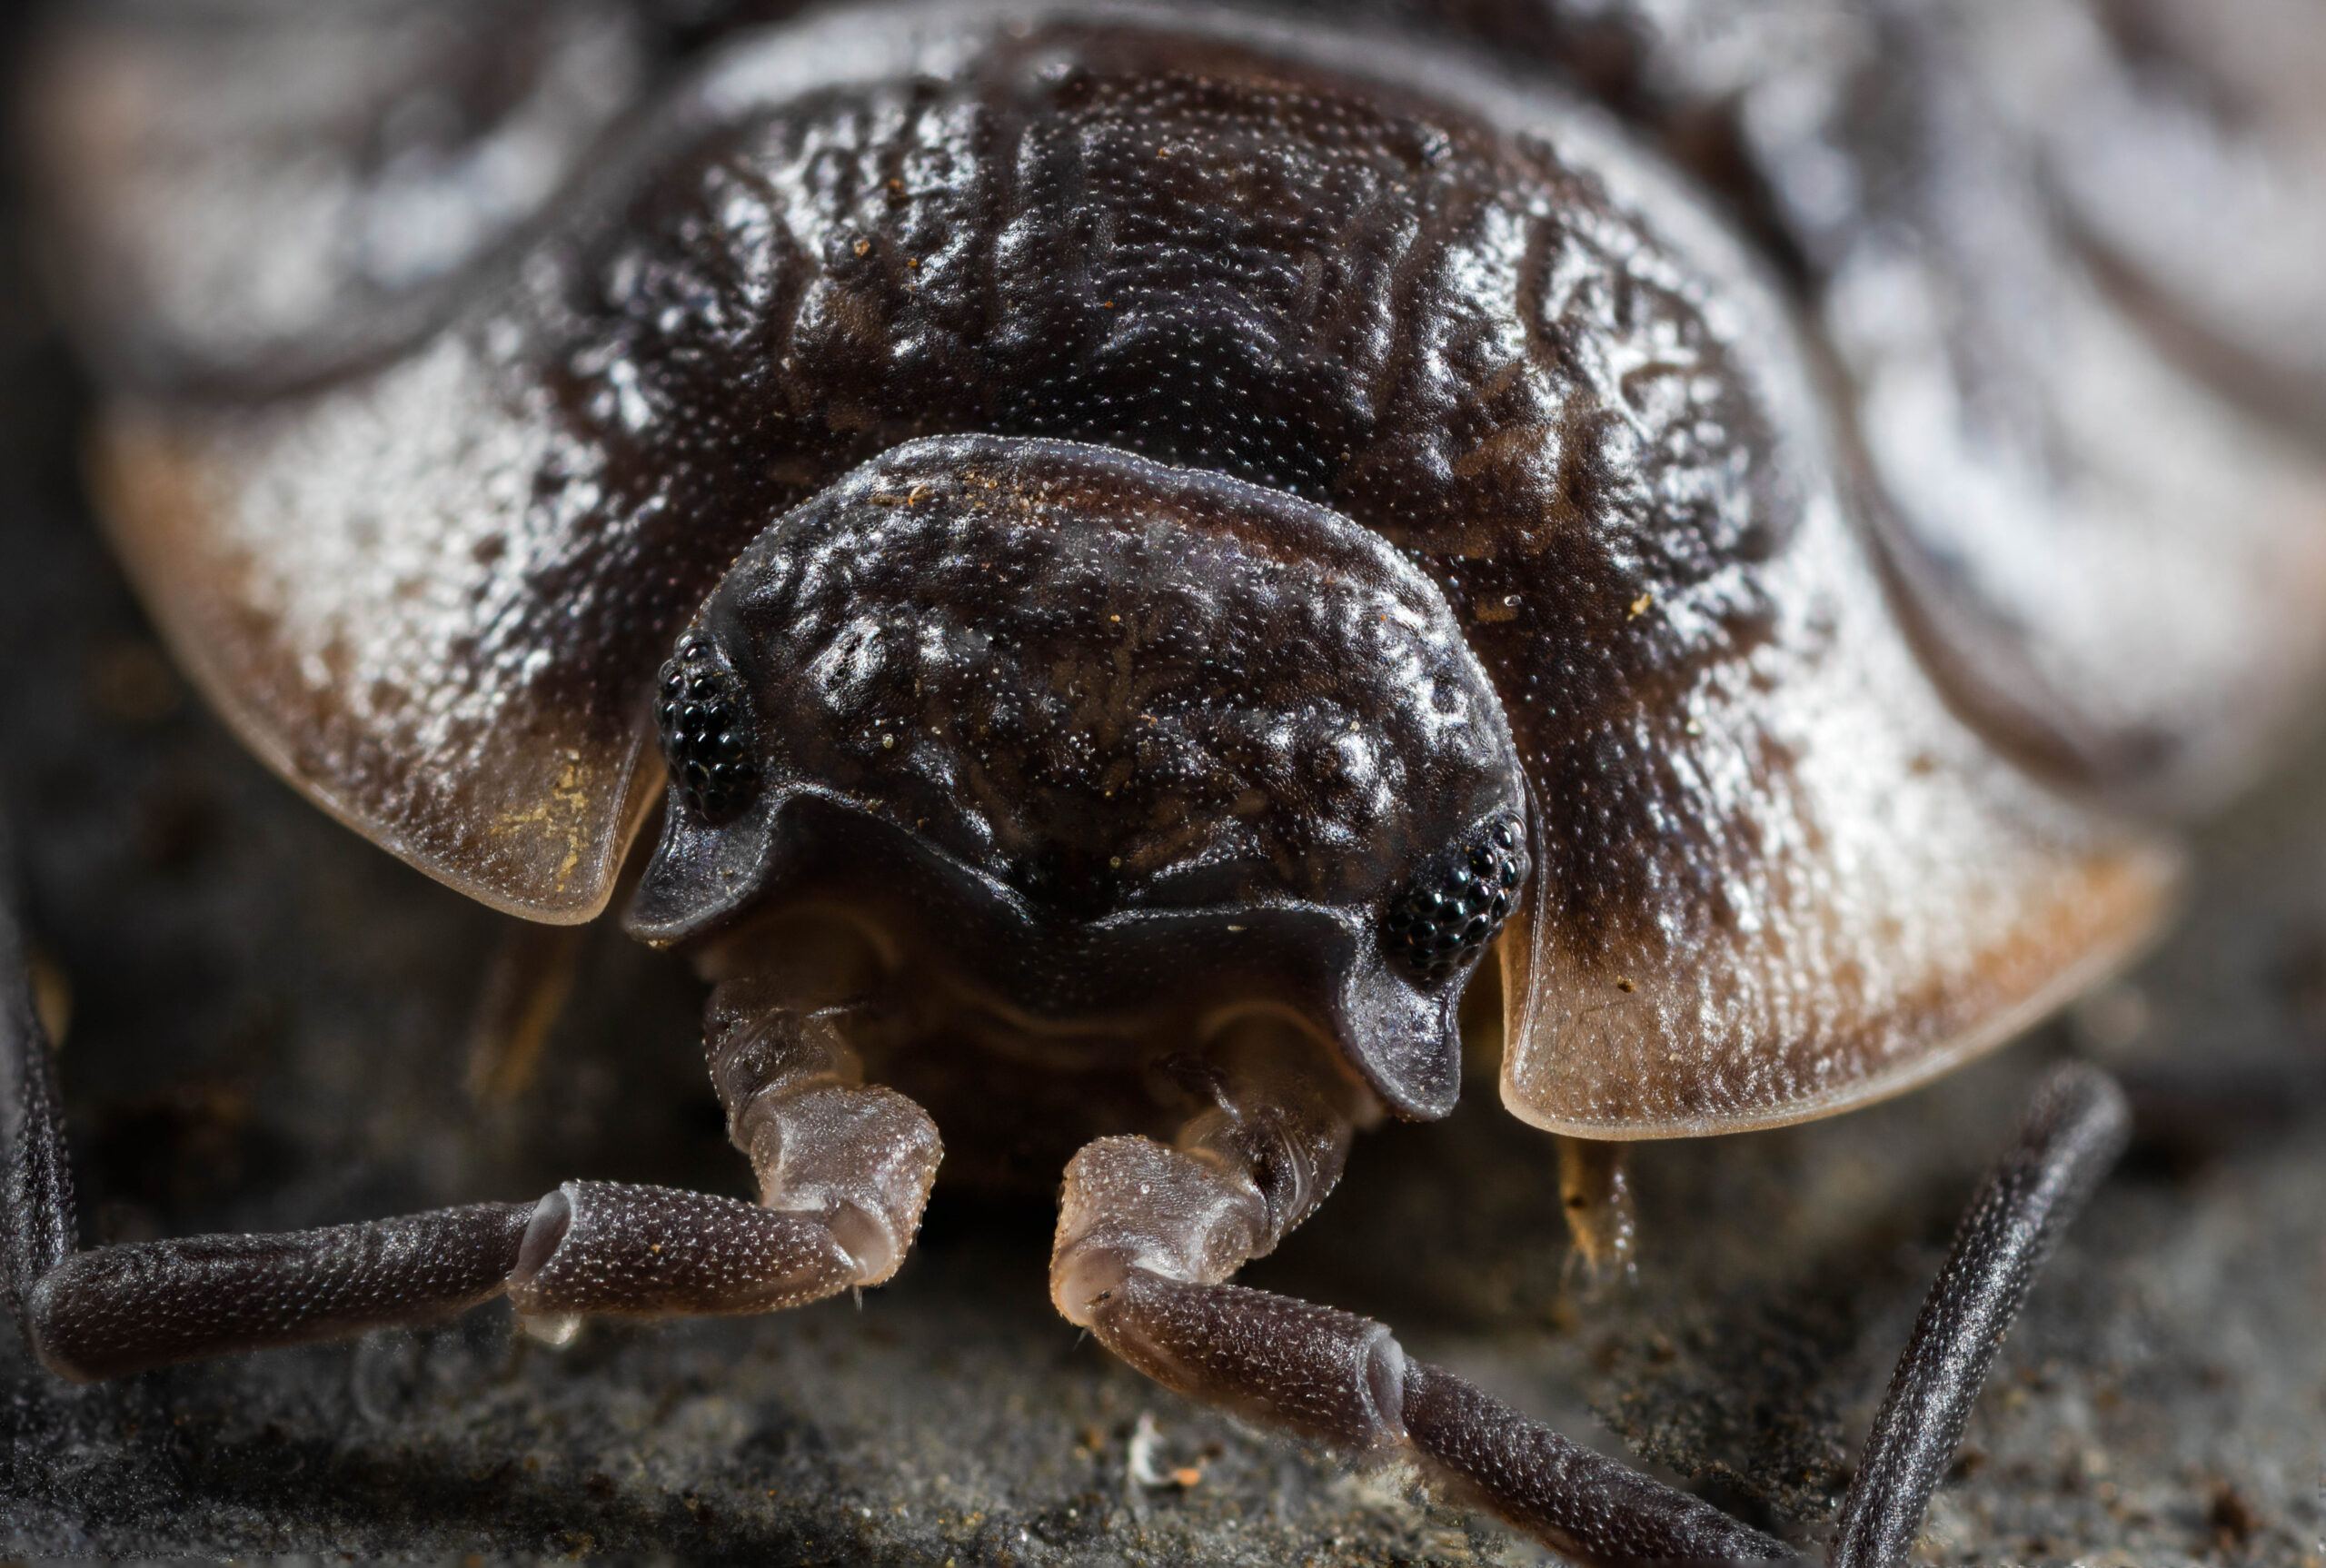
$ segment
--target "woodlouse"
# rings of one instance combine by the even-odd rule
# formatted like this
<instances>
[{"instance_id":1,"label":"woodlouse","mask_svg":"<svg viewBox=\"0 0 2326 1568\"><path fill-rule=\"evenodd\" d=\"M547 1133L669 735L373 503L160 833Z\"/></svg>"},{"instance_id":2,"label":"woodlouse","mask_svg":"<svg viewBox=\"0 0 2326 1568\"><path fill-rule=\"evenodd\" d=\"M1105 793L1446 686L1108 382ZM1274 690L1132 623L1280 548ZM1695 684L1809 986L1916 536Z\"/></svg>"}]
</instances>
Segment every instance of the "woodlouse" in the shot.
<instances>
[{"instance_id":1,"label":"woodlouse","mask_svg":"<svg viewBox=\"0 0 2326 1568\"><path fill-rule=\"evenodd\" d=\"M419 1224L458 1279L406 1292L390 1319L432 1315L502 1286L552 1333L583 1310L756 1309L882 1277L901 1259L937 1157L929 1116L859 1071L944 1107L931 1043L1088 1076L1069 1184L1053 1285L1064 1311L1166 1383L1246 1403L1362 1449L1407 1436L1554 1542L1614 1555L1544 1494L1533 1443L1361 1322L1219 1285L1322 1197L1357 1122L1450 1107L1473 912L1405 958L1415 911L1513 822L1505 1099L1527 1120L1585 1140L1711 1132L1822 1115L1906 1087L2003 1037L2109 968L2149 929L2172 874L2170 845L2114 807L2202 793L2238 774L2314 659L2320 578L2314 462L2273 446L2197 487L2244 530L2217 571L2257 635L2184 639L2127 669L2073 615L1998 639L2030 578L2062 595L2093 554L2072 528L1988 555L1931 483L1912 399L1886 398L1896 322L1859 301L1894 257L1822 256L1830 337L1865 391L1847 452L1891 488L1869 504L1826 433L1786 312L1759 268L1668 172L1553 93L1310 25L1220 17L959 6L845 18L734 45L624 130L536 227L410 285L370 278L376 311L204 342L216 318L92 313L124 387L107 427L106 487L121 546L181 656L263 756L388 848L503 909L558 920L596 913L652 799L648 693L681 625L721 676L672 695L662 739L677 786L631 925L695 950L713 980L712 1068L766 1206L591 1186ZM53 1364L96 1374L253 1340L247 1323L182 1312L168 1343L122 1332L121 1271L189 1254L44 1255L19 1275ZM110 229L108 153L63 136L94 162L58 205L101 261L147 260ZM692 1236L693 1276L647 1237ZM1271 1369L1238 1335L1317 1364ZM326 1310L286 1336L362 1326Z\"/></svg>"}]
</instances>

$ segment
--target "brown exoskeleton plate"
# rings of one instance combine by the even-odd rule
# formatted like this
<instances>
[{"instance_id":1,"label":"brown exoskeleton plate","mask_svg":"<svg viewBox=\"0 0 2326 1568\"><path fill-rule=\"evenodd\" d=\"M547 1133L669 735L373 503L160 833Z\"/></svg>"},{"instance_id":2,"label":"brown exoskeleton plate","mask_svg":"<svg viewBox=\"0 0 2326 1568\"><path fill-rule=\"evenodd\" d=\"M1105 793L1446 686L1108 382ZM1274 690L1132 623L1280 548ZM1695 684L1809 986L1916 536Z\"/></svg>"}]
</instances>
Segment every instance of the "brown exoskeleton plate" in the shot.
<instances>
[{"instance_id":1,"label":"brown exoskeleton plate","mask_svg":"<svg viewBox=\"0 0 2326 1568\"><path fill-rule=\"evenodd\" d=\"M1061 1310L1155 1375L1362 1447L1407 1441L1554 1542L1620 1555L1550 1504L1532 1441L1359 1321L1223 1285L1330 1186L1352 1126L1451 1107L1461 986L1499 929L1506 1104L1545 1128L1604 1140L1735 1130L1819 1116L1905 1088L2004 1038L2115 965L2153 928L2174 874L2171 845L2119 809L2232 772L2277 689L2204 712L2169 684L2147 705L2075 678L2109 638L1973 636L2017 607L2025 551L2053 571L2091 558L2074 525L1994 544L1941 482L1873 501L1915 475L1927 407L1888 396L1880 333L1849 336L1860 256L1834 262L1827 323L1864 400L1845 425L1825 412L1784 296L1675 175L1556 91L1368 37L1221 15L978 5L849 15L732 45L637 116L513 242L482 240L458 286L403 291L347 349L123 387L104 424L100 479L121 551L179 655L254 749L333 812L431 873L509 912L568 922L598 913L654 799L656 729L672 787L631 928L692 949L713 979L713 1072L766 1196L761 1209L579 1184L522 1213L466 1211L423 1244L468 1259L412 1311L441 1312L512 1280L524 1311L557 1331L580 1312L756 1309L886 1276L900 1259L938 1157L930 1108L1028 1071L1088 1077L1052 1282ZM2259 630L2182 645L2193 667L2294 669L2315 652L2321 579L2315 461L2281 442L2199 498L2243 531L2216 566ZM100 1263L44 1280L52 1362L92 1372L250 1339L238 1320L131 1345ZM1265 1329L1354 1379L1311 1407L1229 1347ZM2063 1090L2029 1148L2072 1162L2106 1145L2104 1095ZM82 235L102 257L144 243L99 188ZM167 321L128 318L119 363L174 362ZM919 1067L939 1046L1009 1064L982 1087Z\"/></svg>"},{"instance_id":2,"label":"brown exoskeleton plate","mask_svg":"<svg viewBox=\"0 0 2326 1568\"><path fill-rule=\"evenodd\" d=\"M390 371L253 411L134 405L107 436L117 535L156 612L238 729L333 811L433 873L511 911L571 920L601 908L641 810L644 704L661 651L746 539L796 500L899 435L959 429L1075 434L1296 487L1407 548L1432 573L1496 680L1525 759L1545 868L1506 953L1512 1106L1548 1127L1615 1137L1714 1131L1815 1115L1903 1087L2006 1036L2117 961L2152 923L2168 868L2158 848L2034 787L1950 712L1901 637L1843 503L1789 327L1749 262L1637 157L1549 102L1486 100L1504 123L1439 115L1444 170L1383 213L1363 214L1409 158L1392 118L1346 151L1311 130L1314 160L1238 222L1322 273L1253 278L1250 308L1288 313L1265 345L1202 341L1159 240L1199 213L1130 203L1193 203L1252 151L1279 85L1184 108L1054 103L1138 226L1098 252L1060 195L1006 234L976 210L992 174L943 122L850 156L884 167L947 159L942 183L831 178L819 137L737 59L678 107L722 124L579 213L535 261ZM1483 323L1409 370L1394 356L1456 308L1441 284L1390 293L1406 223L1454 225L1429 268L1509 280L1486 299L1538 313L1535 345ZM964 72L949 114L986 118L1039 58L1033 44ZM920 66L910 32L837 114L879 116ZM1118 164L1165 156L1176 134L1191 164L1152 196ZM1237 371L1251 383L1216 415L1159 414ZM881 323L911 351L868 360L858 323ZM1208 110L1248 128L1207 144L1193 136ZM1265 354L1302 368L1277 383L1235 362ZM1004 313L971 336L960 313L994 293ZM1590 172L1527 154L1530 134ZM1470 429L1433 434L1453 402ZM1001 246L1055 249L1029 266Z\"/></svg>"}]
</instances>

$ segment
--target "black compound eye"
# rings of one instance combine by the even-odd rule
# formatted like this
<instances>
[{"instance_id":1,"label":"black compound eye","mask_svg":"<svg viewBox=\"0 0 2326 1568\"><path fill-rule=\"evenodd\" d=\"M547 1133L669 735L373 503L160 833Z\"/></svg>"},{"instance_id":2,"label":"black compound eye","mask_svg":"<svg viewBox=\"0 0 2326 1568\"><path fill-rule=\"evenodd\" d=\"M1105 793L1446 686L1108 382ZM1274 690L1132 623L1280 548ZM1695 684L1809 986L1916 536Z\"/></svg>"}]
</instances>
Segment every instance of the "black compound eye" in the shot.
<instances>
[{"instance_id":1,"label":"black compound eye","mask_svg":"<svg viewBox=\"0 0 2326 1568\"><path fill-rule=\"evenodd\" d=\"M1424 866L1406 889L1391 900L1385 919L1384 943L1390 955L1416 978L1430 984L1444 981L1473 962L1498 932L1512 907L1515 892L1530 867L1516 824L1504 819L1488 825L1468 840Z\"/></svg>"},{"instance_id":2,"label":"black compound eye","mask_svg":"<svg viewBox=\"0 0 2326 1568\"><path fill-rule=\"evenodd\" d=\"M657 712L660 741L672 787L689 809L713 824L740 814L755 795L758 779L750 745L750 706L741 680L709 638L690 631L661 670Z\"/></svg>"}]
</instances>

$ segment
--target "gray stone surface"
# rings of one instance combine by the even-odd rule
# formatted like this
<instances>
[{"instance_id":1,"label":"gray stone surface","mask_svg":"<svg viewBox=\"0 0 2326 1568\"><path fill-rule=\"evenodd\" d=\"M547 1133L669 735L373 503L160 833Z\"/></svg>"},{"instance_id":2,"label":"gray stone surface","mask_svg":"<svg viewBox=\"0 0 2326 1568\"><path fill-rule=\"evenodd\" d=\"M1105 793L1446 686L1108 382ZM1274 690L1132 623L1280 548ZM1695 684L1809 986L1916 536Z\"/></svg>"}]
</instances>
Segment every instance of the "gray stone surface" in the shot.
<instances>
[{"instance_id":1,"label":"gray stone surface","mask_svg":"<svg viewBox=\"0 0 2326 1568\"><path fill-rule=\"evenodd\" d=\"M1811 1127L1642 1151L1640 1280L1589 1300L1566 1289L1550 1146L1501 1113L1484 1078L1446 1125L1394 1127L1362 1141L1342 1193L1251 1280L1381 1315L1407 1341L1575 1434L1662 1465L1749 1516L1812 1542L1831 1509L1954 1216L2045 1060L2081 1048L2124 1071L2142 1106L2142 1138L2050 1273L2005 1355L1924 1542L1932 1561L2321 1564L2326 1305L2326 752L2315 751L2205 835L2186 919L2132 978L1988 1062L1909 1099ZM0 1330L0 1551L25 1555L625 1557L853 1563L1528 1563L1540 1553L1384 1474L1369 1475L1174 1399L1079 1341L1046 1304L1047 1195L1012 1205L939 1194L920 1252L892 1287L765 1320L593 1327L562 1355L525 1345L497 1308L441 1331L235 1359L82 1389L49 1381ZM461 1089L466 1032L502 923L337 829L250 761L172 678L88 523L74 471L80 392L0 244L0 792L26 841L35 931L72 999L62 1066L89 1226L105 1238L320 1224L466 1199L531 1197L577 1174L745 1190L699 1064L694 985L680 965L598 934L542 1080L507 1111L480 1110ZM1157 1464L1193 1483L1143 1485L1130 1473L1141 1434Z\"/></svg>"}]
</instances>

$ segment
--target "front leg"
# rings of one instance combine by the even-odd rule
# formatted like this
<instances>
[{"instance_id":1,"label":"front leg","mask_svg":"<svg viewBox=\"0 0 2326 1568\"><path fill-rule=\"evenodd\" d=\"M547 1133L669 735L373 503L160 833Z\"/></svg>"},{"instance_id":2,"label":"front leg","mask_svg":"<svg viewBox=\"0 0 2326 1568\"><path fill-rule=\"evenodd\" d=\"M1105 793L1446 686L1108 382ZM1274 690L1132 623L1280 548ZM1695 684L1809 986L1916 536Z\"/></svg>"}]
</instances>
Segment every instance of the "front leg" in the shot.
<instances>
[{"instance_id":1,"label":"front leg","mask_svg":"<svg viewBox=\"0 0 2326 1568\"><path fill-rule=\"evenodd\" d=\"M47 1042L31 1006L19 925L0 893L0 1114L9 1136L5 1262L8 1300L27 1345L51 1371L75 1381L94 1381L196 1357L352 1336L378 1327L438 1323L506 1291L534 1333L562 1339L589 1313L646 1315L752 1312L791 1305L890 1277L911 1240L941 1152L933 1125L919 1108L890 1090L852 1083L853 1064L829 1019L778 1010L759 1016L750 1053L730 1052L720 1087L745 1095L737 1133L760 1171L762 1204L674 1189L572 1182L534 1204L483 1204L295 1233L189 1237L76 1251L74 1194Z\"/></svg>"},{"instance_id":2,"label":"front leg","mask_svg":"<svg viewBox=\"0 0 2326 1568\"><path fill-rule=\"evenodd\" d=\"M1326 1071L1305 1069L1303 1043L1258 1027L1223 1051L1216 1078L1219 1105L1191 1121L1170 1147L1139 1137L1100 1138L1069 1163L1050 1280L1058 1309L1135 1367L1173 1389L1372 1456L1406 1452L1454 1490L1493 1509L1562 1553L1590 1563L1788 1562L1791 1550L1701 1502L1558 1436L1443 1369L1409 1359L1386 1325L1352 1314L1224 1283L1248 1258L1265 1255L1321 1201L1339 1176L1360 1095Z\"/></svg>"},{"instance_id":3,"label":"front leg","mask_svg":"<svg viewBox=\"0 0 2326 1568\"><path fill-rule=\"evenodd\" d=\"M1192 1121L1172 1147L1129 1136L1098 1140L1069 1163L1051 1273L1054 1303L1125 1360L1168 1386L1367 1454L1408 1452L1443 1482L1570 1557L1593 1564L1797 1561L1792 1550L1710 1506L1543 1428L1446 1370L1409 1359L1384 1325L1349 1314L1223 1283L1246 1259L1267 1252L1323 1197L1338 1176L1350 1125L1328 1082L1269 1067L1221 1082L1221 1107ZM1900 1365L1843 1510L1830 1560L1839 1568L1887 1568L1903 1561L1999 1346L2048 1252L2122 1148L2128 1123L2122 1094L2104 1074L2078 1065L2049 1079L1967 1216Z\"/></svg>"}]
</instances>

